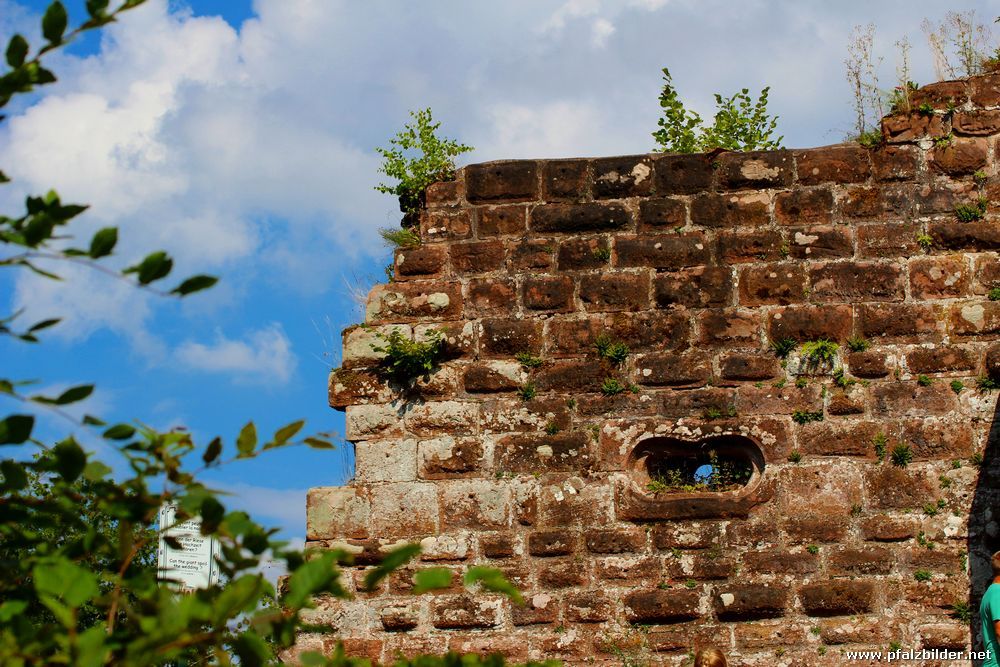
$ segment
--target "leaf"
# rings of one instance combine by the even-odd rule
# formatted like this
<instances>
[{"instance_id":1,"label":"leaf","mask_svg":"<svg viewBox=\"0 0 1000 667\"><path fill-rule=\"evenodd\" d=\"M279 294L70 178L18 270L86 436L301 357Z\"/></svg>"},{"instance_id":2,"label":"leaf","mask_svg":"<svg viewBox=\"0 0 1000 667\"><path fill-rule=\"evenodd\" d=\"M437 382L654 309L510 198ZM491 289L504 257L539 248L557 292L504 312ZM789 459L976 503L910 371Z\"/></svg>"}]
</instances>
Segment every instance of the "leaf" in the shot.
<instances>
[{"instance_id":1,"label":"leaf","mask_svg":"<svg viewBox=\"0 0 1000 667\"><path fill-rule=\"evenodd\" d=\"M0 472L2 472L4 479L4 487L8 490L17 491L23 489L27 486L28 482L27 476L23 467L20 463L8 459L0 462Z\"/></svg>"},{"instance_id":2,"label":"leaf","mask_svg":"<svg viewBox=\"0 0 1000 667\"><path fill-rule=\"evenodd\" d=\"M464 582L467 586L479 583L485 590L506 594L514 602L519 605L523 605L524 601L520 591L506 579L502 572L494 568L479 566L474 566L469 568L464 577Z\"/></svg>"},{"instance_id":3,"label":"leaf","mask_svg":"<svg viewBox=\"0 0 1000 667\"><path fill-rule=\"evenodd\" d=\"M91 258L97 259L111 254L118 240L118 230L114 227L106 227L96 232L92 238L88 253Z\"/></svg>"},{"instance_id":4,"label":"leaf","mask_svg":"<svg viewBox=\"0 0 1000 667\"><path fill-rule=\"evenodd\" d=\"M110 0L87 0L86 5L86 9L89 15L93 18L100 18L104 16Z\"/></svg>"},{"instance_id":5,"label":"leaf","mask_svg":"<svg viewBox=\"0 0 1000 667\"><path fill-rule=\"evenodd\" d=\"M94 385L79 385L66 390L56 398L52 398L41 396L31 397L31 400L39 403L53 405L65 405L81 401L90 396L94 389Z\"/></svg>"},{"instance_id":6,"label":"leaf","mask_svg":"<svg viewBox=\"0 0 1000 667\"><path fill-rule=\"evenodd\" d=\"M282 604L288 608L296 609L306 604L313 594L325 590L338 575L335 565L335 556L328 553L308 561L301 565L292 572L288 581L288 592L282 597Z\"/></svg>"},{"instance_id":7,"label":"leaf","mask_svg":"<svg viewBox=\"0 0 1000 667\"><path fill-rule=\"evenodd\" d=\"M171 535L163 534L162 539L165 544L172 549L182 551L183 549L183 545L177 537Z\"/></svg>"},{"instance_id":8,"label":"leaf","mask_svg":"<svg viewBox=\"0 0 1000 667\"><path fill-rule=\"evenodd\" d=\"M112 471L112 469L101 461L94 460L87 463L83 471L83 477L87 480L93 482L100 481L109 475Z\"/></svg>"},{"instance_id":9,"label":"leaf","mask_svg":"<svg viewBox=\"0 0 1000 667\"><path fill-rule=\"evenodd\" d=\"M68 18L66 10L62 3L57 0L48 7L42 19L42 31L43 35L48 42L52 44L57 44L61 42L68 23Z\"/></svg>"},{"instance_id":10,"label":"leaf","mask_svg":"<svg viewBox=\"0 0 1000 667\"><path fill-rule=\"evenodd\" d=\"M326 449L331 450L336 448L335 445L327 440L314 437L306 437L303 442L311 448L318 449Z\"/></svg>"},{"instance_id":11,"label":"leaf","mask_svg":"<svg viewBox=\"0 0 1000 667\"><path fill-rule=\"evenodd\" d=\"M418 571L414 577L414 586L412 590L412 594L421 594L428 591L447 588L452 584L453 573L449 568L443 567L434 567Z\"/></svg>"},{"instance_id":12,"label":"leaf","mask_svg":"<svg viewBox=\"0 0 1000 667\"><path fill-rule=\"evenodd\" d=\"M125 440L131 438L135 434L136 430L133 426L123 423L119 423L108 428L103 434L103 438L114 440Z\"/></svg>"},{"instance_id":13,"label":"leaf","mask_svg":"<svg viewBox=\"0 0 1000 667\"><path fill-rule=\"evenodd\" d=\"M253 456L255 448L257 444L257 435L254 423L250 421L241 430L238 436L236 444L239 453L238 458L244 458Z\"/></svg>"},{"instance_id":14,"label":"leaf","mask_svg":"<svg viewBox=\"0 0 1000 667\"><path fill-rule=\"evenodd\" d=\"M15 34L10 40L6 52L6 58L8 65L12 68L18 68L23 64L29 49L28 41L20 34Z\"/></svg>"},{"instance_id":15,"label":"leaf","mask_svg":"<svg viewBox=\"0 0 1000 667\"><path fill-rule=\"evenodd\" d=\"M23 612L28 606L28 602L21 600L7 600L0 607L0 623L6 623Z\"/></svg>"},{"instance_id":16,"label":"leaf","mask_svg":"<svg viewBox=\"0 0 1000 667\"><path fill-rule=\"evenodd\" d=\"M171 293L183 296L212 287L218 282L218 278L214 276L204 275L195 275L185 280L177 287L170 291Z\"/></svg>"},{"instance_id":17,"label":"leaf","mask_svg":"<svg viewBox=\"0 0 1000 667\"><path fill-rule=\"evenodd\" d=\"M26 441L30 437L35 420L34 416L28 415L11 415L0 421L0 445L13 444L20 444Z\"/></svg>"},{"instance_id":18,"label":"leaf","mask_svg":"<svg viewBox=\"0 0 1000 667\"><path fill-rule=\"evenodd\" d=\"M369 572L364 579L363 586L365 590L370 591L374 589L384 578L412 559L422 551L418 544L406 544L387 553L379 565Z\"/></svg>"},{"instance_id":19,"label":"leaf","mask_svg":"<svg viewBox=\"0 0 1000 667\"><path fill-rule=\"evenodd\" d=\"M165 277L171 271L173 263L172 259L163 251L156 251L144 258L140 264L125 270L126 273L136 272L138 275L138 280L140 284L145 285Z\"/></svg>"},{"instance_id":20,"label":"leaf","mask_svg":"<svg viewBox=\"0 0 1000 667\"><path fill-rule=\"evenodd\" d=\"M281 428L276 431L272 442L265 446L265 449L281 446L285 444L301 430L305 424L305 420L298 420L287 425Z\"/></svg>"},{"instance_id":21,"label":"leaf","mask_svg":"<svg viewBox=\"0 0 1000 667\"><path fill-rule=\"evenodd\" d=\"M60 442L52 448L52 453L55 458L55 470L68 482L76 481L86 466L86 454L75 440L71 437Z\"/></svg>"},{"instance_id":22,"label":"leaf","mask_svg":"<svg viewBox=\"0 0 1000 667\"><path fill-rule=\"evenodd\" d=\"M53 318L51 319L43 320L31 326L28 330L28 332L36 332L48 328L57 324L61 321L61 318Z\"/></svg>"},{"instance_id":23,"label":"leaf","mask_svg":"<svg viewBox=\"0 0 1000 667\"><path fill-rule=\"evenodd\" d=\"M217 499L212 496L206 496L201 503L200 513L202 517L202 523L201 532L205 535L215 533L224 517L225 511L224 507Z\"/></svg>"},{"instance_id":24,"label":"leaf","mask_svg":"<svg viewBox=\"0 0 1000 667\"><path fill-rule=\"evenodd\" d=\"M88 414L83 416L83 423L87 425L96 426L103 426L107 423L98 418Z\"/></svg>"},{"instance_id":25,"label":"leaf","mask_svg":"<svg viewBox=\"0 0 1000 667\"><path fill-rule=\"evenodd\" d=\"M203 460L206 465L210 464L218 458L222 451L222 440L216 436L208 445L205 452L202 457Z\"/></svg>"},{"instance_id":26,"label":"leaf","mask_svg":"<svg viewBox=\"0 0 1000 667\"><path fill-rule=\"evenodd\" d=\"M39 595L46 595L62 600L71 607L78 607L99 594L96 574L62 557L54 557L36 564L32 571L35 587Z\"/></svg>"}]
</instances>

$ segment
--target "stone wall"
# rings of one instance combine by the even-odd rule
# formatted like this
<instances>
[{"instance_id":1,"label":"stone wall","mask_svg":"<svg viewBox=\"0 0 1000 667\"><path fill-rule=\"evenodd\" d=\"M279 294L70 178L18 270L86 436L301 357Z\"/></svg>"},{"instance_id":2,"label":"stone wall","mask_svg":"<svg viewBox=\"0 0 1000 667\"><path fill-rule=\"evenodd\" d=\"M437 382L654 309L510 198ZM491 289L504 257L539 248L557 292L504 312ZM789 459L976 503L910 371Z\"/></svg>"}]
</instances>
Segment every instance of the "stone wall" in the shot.
<instances>
[{"instance_id":1,"label":"stone wall","mask_svg":"<svg viewBox=\"0 0 1000 667\"><path fill-rule=\"evenodd\" d=\"M348 581L358 592L351 602L325 601L311 616L317 632L301 635L300 649L327 648L343 638L349 651L381 660L415 652L498 651L512 658L561 658L571 662L683 664L692 648L714 643L744 664L843 664L846 649L968 648L996 536L997 476L991 437L997 393L976 386L1000 369L1000 303L988 297L1000 283L997 140L1000 129L1000 74L927 86L914 94L914 112L884 119L885 145L871 152L852 143L815 149L709 155L642 155L593 159L504 161L465 167L455 182L432 185L420 221L421 247L396 251L394 280L368 295L367 325L344 331L344 362L330 377L329 404L347 414L347 438L356 445L356 477L348 486L311 489L308 501L308 545L347 548L357 555ZM753 466L752 479L737 491L650 492L650 457L703 448L731 449ZM447 331L447 359L411 392L390 386L378 372L373 331L420 337L433 328ZM459 574L474 563L498 567L523 591L529 605L519 608L500 596L454 589L423 596L411 595L413 569L445 565ZM384 550L406 540L423 544L420 562L392 576L374 593L360 592L359 581ZM770 345L781 340L839 342L834 363L810 366L799 348L780 359ZM621 365L599 356L594 345L602 335L629 348ZM542 365L525 368L515 356L536 355ZM983 219L975 219L979 197L989 199Z\"/></svg>"}]
</instances>

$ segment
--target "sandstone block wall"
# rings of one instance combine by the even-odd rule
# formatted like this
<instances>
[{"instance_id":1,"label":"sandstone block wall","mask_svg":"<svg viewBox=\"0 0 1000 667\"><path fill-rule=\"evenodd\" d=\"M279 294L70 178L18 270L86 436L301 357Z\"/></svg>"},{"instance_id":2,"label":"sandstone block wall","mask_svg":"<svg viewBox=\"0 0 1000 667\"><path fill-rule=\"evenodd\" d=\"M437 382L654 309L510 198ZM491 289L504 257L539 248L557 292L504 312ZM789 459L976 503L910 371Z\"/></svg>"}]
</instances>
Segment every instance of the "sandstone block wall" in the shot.
<instances>
[{"instance_id":1,"label":"sandstone block wall","mask_svg":"<svg viewBox=\"0 0 1000 667\"><path fill-rule=\"evenodd\" d=\"M357 555L349 583L358 589L354 601L322 603L298 646L330 648L343 639L349 651L382 660L417 652L498 651L514 659L561 658L571 662L683 664L692 648L715 643L743 664L842 664L845 649L965 648L975 641L976 611L997 539L996 392L977 389L977 382L1000 371L1000 302L988 297L1000 284L999 74L924 87L913 101L933 108L884 120L885 146L872 151L850 144L803 150L705 155L641 155L593 159L504 161L465 167L455 182L432 185L420 221L421 247L396 251L394 282L376 287L368 297L367 325L344 331L344 365L330 376L330 405L347 413L347 438L356 445L356 479L346 486L311 489L308 501L308 545L347 548ZM652 493L648 457L699 449L705 442L735 451L754 467L747 486L726 492ZM421 337L432 328L447 331L447 355L437 371L409 392L392 386L379 374L372 330ZM474 563L498 567L524 592L528 606L459 588L418 597L410 594L414 569L445 565L459 574ZM373 594L358 590L363 574L386 548L407 540L423 544L421 562L394 575ZM827 338L840 344L834 363L811 368L797 348L783 361L770 345L785 338L801 343ZM629 346L620 366L598 356L594 345L601 335ZM960 221L956 206L975 206L982 196L988 201L983 218ZM893 465L892 451L907 446L911 463ZM515 358L520 352L539 357L542 365L526 368ZM610 377L627 390L608 396L601 388Z\"/></svg>"}]
</instances>

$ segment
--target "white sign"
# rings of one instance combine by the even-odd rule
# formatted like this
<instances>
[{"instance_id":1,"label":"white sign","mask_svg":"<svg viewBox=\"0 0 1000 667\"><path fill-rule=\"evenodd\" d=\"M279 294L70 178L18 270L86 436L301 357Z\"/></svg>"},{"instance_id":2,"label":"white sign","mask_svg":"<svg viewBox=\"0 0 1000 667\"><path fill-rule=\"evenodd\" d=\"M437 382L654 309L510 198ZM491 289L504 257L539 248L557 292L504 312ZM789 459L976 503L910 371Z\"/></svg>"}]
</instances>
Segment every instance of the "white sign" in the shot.
<instances>
[{"instance_id":1,"label":"white sign","mask_svg":"<svg viewBox=\"0 0 1000 667\"><path fill-rule=\"evenodd\" d=\"M185 589L205 588L219 581L218 567L214 557L218 548L215 539L210 536L203 536L200 532L201 519L197 517L178 523L176 518L177 508L172 505L165 505L160 509L159 516L160 536L158 552L158 578L172 580ZM177 549L166 544L165 536L175 538L183 548Z\"/></svg>"}]
</instances>

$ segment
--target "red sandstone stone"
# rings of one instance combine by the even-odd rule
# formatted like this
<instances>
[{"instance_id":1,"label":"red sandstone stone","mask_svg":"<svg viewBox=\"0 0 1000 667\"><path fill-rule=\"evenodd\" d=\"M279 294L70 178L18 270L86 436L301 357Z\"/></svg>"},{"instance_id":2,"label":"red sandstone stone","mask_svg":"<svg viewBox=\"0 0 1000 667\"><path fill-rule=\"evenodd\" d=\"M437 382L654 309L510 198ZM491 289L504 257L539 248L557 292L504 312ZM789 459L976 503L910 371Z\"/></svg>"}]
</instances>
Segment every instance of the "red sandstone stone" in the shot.
<instances>
[{"instance_id":1,"label":"red sandstone stone","mask_svg":"<svg viewBox=\"0 0 1000 667\"><path fill-rule=\"evenodd\" d=\"M758 354L731 354L719 359L720 374L723 380L752 381L768 380L777 376L781 371L779 360L770 355Z\"/></svg>"},{"instance_id":2,"label":"red sandstone stone","mask_svg":"<svg viewBox=\"0 0 1000 667\"><path fill-rule=\"evenodd\" d=\"M798 439L800 450L804 453L825 456L845 456L874 458L873 438L884 429L882 424L877 422L849 421L851 422L821 422L802 425L799 429Z\"/></svg>"},{"instance_id":3,"label":"red sandstone stone","mask_svg":"<svg viewBox=\"0 0 1000 667\"><path fill-rule=\"evenodd\" d=\"M614 242L616 267L651 267L659 269L678 269L707 263L710 253L709 243L702 232L687 232L682 234L641 237L617 237Z\"/></svg>"},{"instance_id":4,"label":"red sandstone stone","mask_svg":"<svg viewBox=\"0 0 1000 667\"><path fill-rule=\"evenodd\" d=\"M534 311L559 312L568 312L574 310L574 281L565 275L556 277L544 277L526 278L522 285L522 301L526 309Z\"/></svg>"},{"instance_id":5,"label":"red sandstone stone","mask_svg":"<svg viewBox=\"0 0 1000 667\"><path fill-rule=\"evenodd\" d=\"M769 304L782 305L804 301L806 290L806 273L804 267L796 263L787 263L745 267L740 273L739 299L742 306L756 306Z\"/></svg>"},{"instance_id":6,"label":"red sandstone stone","mask_svg":"<svg viewBox=\"0 0 1000 667\"><path fill-rule=\"evenodd\" d=\"M703 191L710 188L715 175L715 170L711 161L702 155L665 155L655 160L653 164L654 168L655 190L657 194L688 194Z\"/></svg>"},{"instance_id":7,"label":"red sandstone stone","mask_svg":"<svg viewBox=\"0 0 1000 667\"><path fill-rule=\"evenodd\" d=\"M711 368L709 359L703 354L693 352L685 354L663 353L643 355L636 361L637 375L637 380L640 384L654 386L666 386L703 385L711 375Z\"/></svg>"},{"instance_id":8,"label":"red sandstone stone","mask_svg":"<svg viewBox=\"0 0 1000 667\"><path fill-rule=\"evenodd\" d=\"M510 267L514 269L542 269L547 270L552 267L554 253L557 247L556 242L542 239L530 239L516 241L509 244L508 253Z\"/></svg>"},{"instance_id":9,"label":"red sandstone stone","mask_svg":"<svg viewBox=\"0 0 1000 667\"><path fill-rule=\"evenodd\" d=\"M953 116L952 121L953 128L956 134L965 135L982 136L1000 133L1000 110L975 110L973 111L956 111Z\"/></svg>"},{"instance_id":10,"label":"red sandstone stone","mask_svg":"<svg viewBox=\"0 0 1000 667\"><path fill-rule=\"evenodd\" d=\"M451 246L451 261L453 270L458 273L483 273L497 270L502 266L504 259L504 247L500 241L483 241L461 244L455 244Z\"/></svg>"},{"instance_id":11,"label":"red sandstone stone","mask_svg":"<svg viewBox=\"0 0 1000 667\"><path fill-rule=\"evenodd\" d=\"M585 470L590 467L591 457L588 446L588 439L585 434L572 432L549 435L543 432L538 434L514 435L502 438L497 444L497 469L507 471L520 472Z\"/></svg>"},{"instance_id":12,"label":"red sandstone stone","mask_svg":"<svg viewBox=\"0 0 1000 667\"><path fill-rule=\"evenodd\" d=\"M597 275L586 275L580 278L579 296L585 309L592 312L634 311L647 309L649 302L649 273L624 273Z\"/></svg>"},{"instance_id":13,"label":"red sandstone stone","mask_svg":"<svg viewBox=\"0 0 1000 667\"><path fill-rule=\"evenodd\" d=\"M851 374L861 378L881 378L887 376L889 372L886 362L885 354L877 349L857 352L851 352L847 358L848 364Z\"/></svg>"},{"instance_id":14,"label":"red sandstone stone","mask_svg":"<svg viewBox=\"0 0 1000 667\"><path fill-rule=\"evenodd\" d=\"M692 308L729 305L732 292L733 281L732 270L727 267L698 267L677 272L657 274L654 280L654 298L656 305L662 308L673 306L684 306Z\"/></svg>"},{"instance_id":15,"label":"red sandstone stone","mask_svg":"<svg viewBox=\"0 0 1000 667\"><path fill-rule=\"evenodd\" d=\"M798 177L798 182L804 185L814 185L828 182L839 183L853 183L867 180L871 172L868 151L856 144L845 144L792 152L795 158Z\"/></svg>"},{"instance_id":16,"label":"red sandstone stone","mask_svg":"<svg viewBox=\"0 0 1000 667\"><path fill-rule=\"evenodd\" d=\"M581 233L622 230L632 226L632 217L628 210L619 203L584 203L580 204L550 204L534 207L531 212L529 225L531 230L537 232L562 233Z\"/></svg>"},{"instance_id":17,"label":"red sandstone stone","mask_svg":"<svg viewBox=\"0 0 1000 667\"><path fill-rule=\"evenodd\" d=\"M595 199L613 199L636 196L644 196L650 194L653 182L651 162L651 158L646 156L629 156L596 159L593 163L593 193Z\"/></svg>"},{"instance_id":18,"label":"red sandstone stone","mask_svg":"<svg viewBox=\"0 0 1000 667\"><path fill-rule=\"evenodd\" d=\"M833 581L828 583L809 584L800 588L799 594L802 605L806 613L812 616L850 615L874 611L875 599L875 588L873 583L869 581Z\"/></svg>"},{"instance_id":19,"label":"red sandstone stone","mask_svg":"<svg viewBox=\"0 0 1000 667\"><path fill-rule=\"evenodd\" d=\"M852 307L844 305L828 305L824 306L792 306L771 311L768 326L770 340L779 340L783 338L791 338L798 341L825 339L836 341L843 341L850 337L853 325Z\"/></svg>"},{"instance_id":20,"label":"red sandstone stone","mask_svg":"<svg viewBox=\"0 0 1000 667\"><path fill-rule=\"evenodd\" d=\"M876 180L884 181L908 180L915 177L918 164L918 158L919 152L915 146L901 146L885 145L871 152L873 171Z\"/></svg>"},{"instance_id":21,"label":"red sandstone stone","mask_svg":"<svg viewBox=\"0 0 1000 667\"><path fill-rule=\"evenodd\" d=\"M554 160L543 163L542 174L543 198L549 201L559 201L563 200L576 201L584 199L589 195L588 184L589 161L580 159L570 159L566 160Z\"/></svg>"},{"instance_id":22,"label":"red sandstone stone","mask_svg":"<svg viewBox=\"0 0 1000 667\"><path fill-rule=\"evenodd\" d=\"M630 622L637 623L672 623L696 618L700 615L698 609L699 594L694 591L672 591L653 589L655 590L638 591L628 594L625 598L625 606L626 614Z\"/></svg>"},{"instance_id":23,"label":"red sandstone stone","mask_svg":"<svg viewBox=\"0 0 1000 667\"><path fill-rule=\"evenodd\" d=\"M856 234L859 256L879 258L892 257L904 257L921 253L922 250L917 240L921 233L920 225L913 223L900 223L870 224L857 227Z\"/></svg>"},{"instance_id":24,"label":"red sandstone stone","mask_svg":"<svg viewBox=\"0 0 1000 667\"><path fill-rule=\"evenodd\" d=\"M482 324L481 345L483 353L489 356L512 358L518 353L525 352L536 354L540 352L542 345L541 335L542 331L541 322L526 320L484 320Z\"/></svg>"},{"instance_id":25,"label":"red sandstone stone","mask_svg":"<svg viewBox=\"0 0 1000 667\"><path fill-rule=\"evenodd\" d=\"M437 277L443 269L448 256L448 248L438 245L427 245L414 248L400 249L395 252L395 267L397 278L407 278L416 276L427 277Z\"/></svg>"},{"instance_id":26,"label":"red sandstone stone","mask_svg":"<svg viewBox=\"0 0 1000 667\"><path fill-rule=\"evenodd\" d=\"M801 260L806 259L817 259L849 257L854 254L853 234L850 228L827 226L788 230L789 239L786 249L793 258Z\"/></svg>"},{"instance_id":27,"label":"red sandstone stone","mask_svg":"<svg viewBox=\"0 0 1000 667\"><path fill-rule=\"evenodd\" d=\"M589 238L587 239L575 239L562 242L559 246L557 258L557 268L561 271L584 270L608 267L611 254L610 246L607 240L603 238Z\"/></svg>"},{"instance_id":28,"label":"red sandstone stone","mask_svg":"<svg viewBox=\"0 0 1000 667\"><path fill-rule=\"evenodd\" d=\"M501 201L516 201L533 200L538 198L538 165L535 161L519 160L515 161L502 161L468 166L464 169L467 199L474 203Z\"/></svg>"},{"instance_id":29,"label":"red sandstone stone","mask_svg":"<svg viewBox=\"0 0 1000 667\"><path fill-rule=\"evenodd\" d=\"M608 554L633 553L643 551L646 541L646 534L640 527L621 529L594 529L586 531L584 536L587 548L591 553Z\"/></svg>"},{"instance_id":30,"label":"red sandstone stone","mask_svg":"<svg viewBox=\"0 0 1000 667\"><path fill-rule=\"evenodd\" d=\"M977 138L965 139L955 138L943 146L936 147L929 155L929 165L933 170L953 176L959 176L971 174L985 166L987 158L987 143L985 139Z\"/></svg>"},{"instance_id":31,"label":"red sandstone stone","mask_svg":"<svg viewBox=\"0 0 1000 667\"><path fill-rule=\"evenodd\" d=\"M427 211L420 219L420 235L423 240L431 242L450 241L470 238L472 234L472 217L469 210L433 209Z\"/></svg>"},{"instance_id":32,"label":"red sandstone stone","mask_svg":"<svg viewBox=\"0 0 1000 667\"><path fill-rule=\"evenodd\" d=\"M717 587L713 599L714 609L719 619L725 621L743 621L777 617L784 615L787 602L787 593L782 588L765 584L730 584Z\"/></svg>"},{"instance_id":33,"label":"red sandstone stone","mask_svg":"<svg viewBox=\"0 0 1000 667\"><path fill-rule=\"evenodd\" d=\"M691 204L691 222L696 225L712 228L755 227L766 225L769 221L769 196L765 193L738 194L734 193L720 194L705 193L693 198Z\"/></svg>"},{"instance_id":34,"label":"red sandstone stone","mask_svg":"<svg viewBox=\"0 0 1000 667\"><path fill-rule=\"evenodd\" d=\"M787 186L791 184L793 177L793 161L791 152L783 150L769 151L726 152L719 156L719 186L729 189L761 188Z\"/></svg>"},{"instance_id":35,"label":"red sandstone stone","mask_svg":"<svg viewBox=\"0 0 1000 667\"><path fill-rule=\"evenodd\" d=\"M761 315L751 310L727 310L714 309L703 312L697 316L698 329L700 333L700 342L707 345L753 345L760 340L761 322Z\"/></svg>"},{"instance_id":36,"label":"red sandstone stone","mask_svg":"<svg viewBox=\"0 0 1000 667\"><path fill-rule=\"evenodd\" d=\"M865 339L881 339L899 342L940 341L944 331L945 315L940 307L927 304L865 304L859 306L857 310L859 332Z\"/></svg>"},{"instance_id":37,"label":"red sandstone stone","mask_svg":"<svg viewBox=\"0 0 1000 667\"><path fill-rule=\"evenodd\" d=\"M540 585L546 589L560 589L583 586L589 584L589 574L588 569L572 559L563 558L540 562L537 566L537 578Z\"/></svg>"},{"instance_id":38,"label":"red sandstone stone","mask_svg":"<svg viewBox=\"0 0 1000 667\"><path fill-rule=\"evenodd\" d=\"M717 257L725 264L761 261L775 261L788 254L789 249L780 233L776 230L755 230L753 231L729 231L719 232L716 242L717 246Z\"/></svg>"},{"instance_id":39,"label":"red sandstone stone","mask_svg":"<svg viewBox=\"0 0 1000 667\"><path fill-rule=\"evenodd\" d=\"M922 114L912 113L889 116L882 119L882 128L883 134L889 143L904 143L926 138L936 139L946 135L943 117L939 115L927 116Z\"/></svg>"},{"instance_id":40,"label":"red sandstone stone","mask_svg":"<svg viewBox=\"0 0 1000 667\"><path fill-rule=\"evenodd\" d=\"M780 193L775 197L775 219L778 224L791 226L821 224L826 224L831 221L833 205L833 199L832 192L827 188L816 188L812 189L798 189Z\"/></svg>"},{"instance_id":41,"label":"red sandstone stone","mask_svg":"<svg viewBox=\"0 0 1000 667\"><path fill-rule=\"evenodd\" d=\"M581 591L568 594L564 599L566 619L571 622L596 623L607 621L612 617L615 609L615 601L603 591Z\"/></svg>"},{"instance_id":42,"label":"red sandstone stone","mask_svg":"<svg viewBox=\"0 0 1000 667\"><path fill-rule=\"evenodd\" d=\"M920 374L958 372L963 371L970 375L977 365L977 360L975 352L969 348L957 347L945 347L943 348L920 348L909 351L906 355L907 365L911 372Z\"/></svg>"},{"instance_id":43,"label":"red sandstone stone","mask_svg":"<svg viewBox=\"0 0 1000 667\"><path fill-rule=\"evenodd\" d=\"M963 105L969 100L968 82L963 80L941 81L925 85L912 92L910 96L910 107L919 107L926 104L937 110L949 110Z\"/></svg>"},{"instance_id":44,"label":"red sandstone stone","mask_svg":"<svg viewBox=\"0 0 1000 667\"><path fill-rule=\"evenodd\" d=\"M646 199L640 202L638 228L640 232L653 232L675 230L685 226L687 222L687 205L683 200L672 198L657 198L653 199Z\"/></svg>"},{"instance_id":45,"label":"red sandstone stone","mask_svg":"<svg viewBox=\"0 0 1000 667\"><path fill-rule=\"evenodd\" d=\"M902 301L904 296L904 273L899 265L887 263L842 261L811 266L809 273L811 287L810 298L815 301L851 303L861 301Z\"/></svg>"},{"instance_id":46,"label":"red sandstone stone","mask_svg":"<svg viewBox=\"0 0 1000 667\"><path fill-rule=\"evenodd\" d=\"M883 466L867 473L865 482L871 502L876 509L913 509L923 507L926 503L935 501L934 490L926 478L918 472L893 466Z\"/></svg>"},{"instance_id":47,"label":"red sandstone stone","mask_svg":"<svg viewBox=\"0 0 1000 667\"><path fill-rule=\"evenodd\" d=\"M466 317L471 318L486 316L501 315L508 311L511 303L516 302L516 291L514 281L507 279L500 279L487 278L469 280L465 302L465 311Z\"/></svg>"},{"instance_id":48,"label":"red sandstone stone","mask_svg":"<svg viewBox=\"0 0 1000 667\"><path fill-rule=\"evenodd\" d=\"M522 205L509 205L505 206L491 206L476 208L477 232L480 237L487 237L522 234L526 228L526 208Z\"/></svg>"},{"instance_id":49,"label":"red sandstone stone","mask_svg":"<svg viewBox=\"0 0 1000 667\"><path fill-rule=\"evenodd\" d=\"M971 80L971 100L975 106L981 106L985 107L996 106L1000 103L1000 74L994 73L975 78Z\"/></svg>"},{"instance_id":50,"label":"red sandstone stone","mask_svg":"<svg viewBox=\"0 0 1000 667\"><path fill-rule=\"evenodd\" d=\"M841 216L848 219L893 220L905 216L911 212L914 207L914 197L913 186L901 185L862 186L847 187L838 201Z\"/></svg>"},{"instance_id":51,"label":"red sandstone stone","mask_svg":"<svg viewBox=\"0 0 1000 667\"><path fill-rule=\"evenodd\" d=\"M439 629L461 629L484 628L492 627L498 624L499 605L496 601L466 594L453 596L441 596L434 601L432 612L432 624Z\"/></svg>"}]
</instances>

